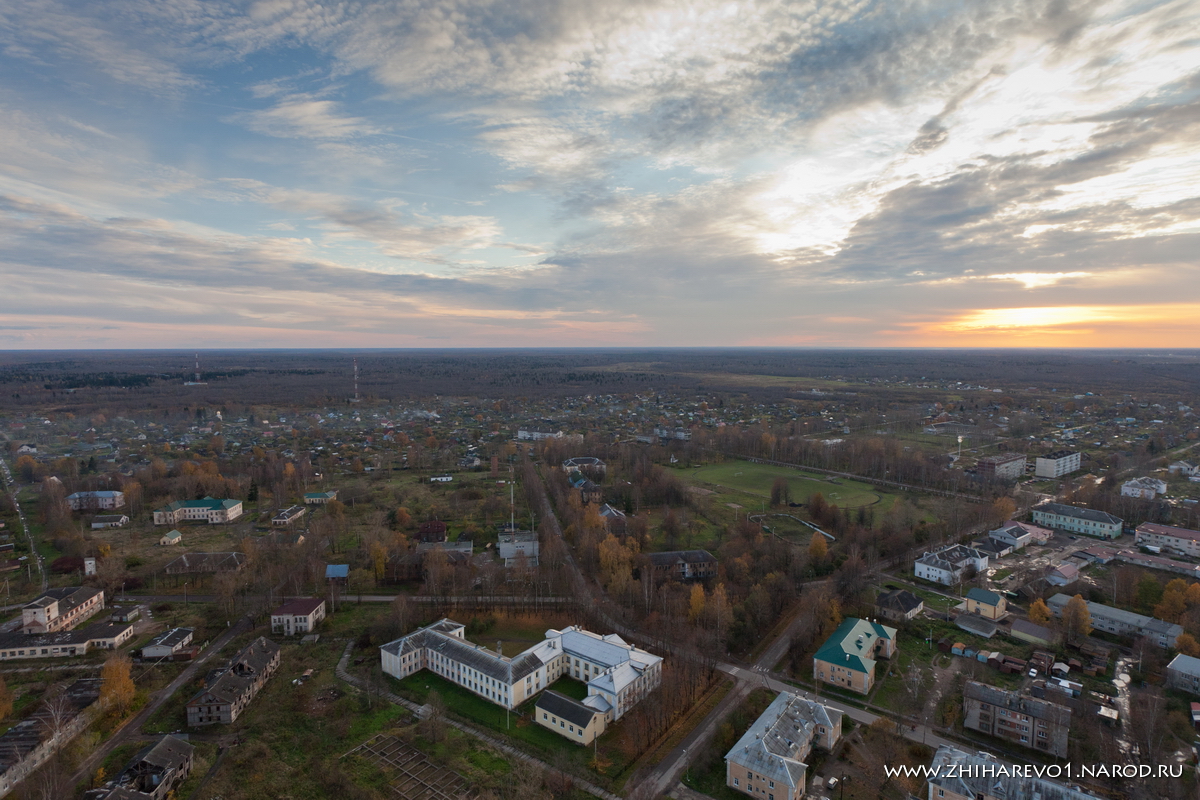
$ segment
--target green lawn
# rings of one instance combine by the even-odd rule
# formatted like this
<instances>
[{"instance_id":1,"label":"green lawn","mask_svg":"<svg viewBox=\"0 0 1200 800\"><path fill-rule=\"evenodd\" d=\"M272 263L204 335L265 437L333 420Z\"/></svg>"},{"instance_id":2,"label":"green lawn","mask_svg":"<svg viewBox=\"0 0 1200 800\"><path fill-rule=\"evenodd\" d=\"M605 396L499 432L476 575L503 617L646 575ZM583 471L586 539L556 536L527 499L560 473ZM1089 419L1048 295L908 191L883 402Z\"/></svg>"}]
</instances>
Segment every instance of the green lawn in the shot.
<instances>
[{"instance_id":1,"label":"green lawn","mask_svg":"<svg viewBox=\"0 0 1200 800\"><path fill-rule=\"evenodd\" d=\"M773 482L780 477L787 479L792 502L807 502L813 493L820 492L828 502L843 508L856 508L860 506L877 504L884 509L889 508L893 498L864 483L838 478L836 483L800 470L744 461L732 461L698 468L684 473L695 484L710 484L760 498L769 498ZM757 506L750 506L751 512L762 510Z\"/></svg>"},{"instance_id":2,"label":"green lawn","mask_svg":"<svg viewBox=\"0 0 1200 800\"><path fill-rule=\"evenodd\" d=\"M587 767L593 756L593 749L580 746L532 721L536 698L527 702L515 711L510 712L428 671L422 671L400 680L388 676L387 683L391 690L418 703L425 703L430 692L436 690L442 698L449 712L466 722L484 727L519 741L522 748L551 763L565 762L575 774L586 775L590 780L617 788L630 762L626 754L616 745L621 723L614 723L597 742L596 749L601 761L611 762L604 776ZM561 679L549 687L564 694L579 693L566 679Z\"/></svg>"}]
</instances>

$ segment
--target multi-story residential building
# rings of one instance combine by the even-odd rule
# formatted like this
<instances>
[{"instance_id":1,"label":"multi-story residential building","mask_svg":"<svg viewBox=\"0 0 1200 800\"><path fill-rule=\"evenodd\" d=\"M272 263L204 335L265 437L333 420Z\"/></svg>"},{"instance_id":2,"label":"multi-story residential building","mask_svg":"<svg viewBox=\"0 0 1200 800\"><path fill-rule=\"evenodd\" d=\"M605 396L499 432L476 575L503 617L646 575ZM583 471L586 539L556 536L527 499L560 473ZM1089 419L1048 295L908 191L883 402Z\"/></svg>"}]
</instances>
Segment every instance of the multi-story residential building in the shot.
<instances>
[{"instance_id":1,"label":"multi-story residential building","mask_svg":"<svg viewBox=\"0 0 1200 800\"><path fill-rule=\"evenodd\" d=\"M969 753L948 745L941 745L934 756L929 772L927 800L1045 800L1102 800L1098 796L1090 794L1074 786L1035 776L1030 770L1017 770L986 752Z\"/></svg>"},{"instance_id":2,"label":"multi-story residential building","mask_svg":"<svg viewBox=\"0 0 1200 800\"><path fill-rule=\"evenodd\" d=\"M1166 683L1168 687L1195 694L1200 695L1200 659L1179 653L1166 667Z\"/></svg>"},{"instance_id":3,"label":"multi-story residential building","mask_svg":"<svg viewBox=\"0 0 1200 800\"><path fill-rule=\"evenodd\" d=\"M876 660L882 658L889 658L896 652L897 630L874 622L857 618L847 618L823 644L814 656L814 679L866 695L874 685Z\"/></svg>"},{"instance_id":4,"label":"multi-story residential building","mask_svg":"<svg viewBox=\"0 0 1200 800\"><path fill-rule=\"evenodd\" d=\"M1133 497L1150 500L1161 494L1166 494L1168 488L1165 481L1149 477L1139 477L1123 483L1121 490L1122 496Z\"/></svg>"},{"instance_id":5,"label":"multi-story residential building","mask_svg":"<svg viewBox=\"0 0 1200 800\"><path fill-rule=\"evenodd\" d=\"M176 525L183 521L200 521L216 524L230 523L243 514L242 501L233 499L221 500L207 497L201 500L183 501L175 501L153 512L153 521L155 525Z\"/></svg>"},{"instance_id":6,"label":"multi-story residential building","mask_svg":"<svg viewBox=\"0 0 1200 800\"><path fill-rule=\"evenodd\" d=\"M104 608L104 594L102 590L89 587L63 587L49 590L23 607L21 631L26 634L40 634L72 629Z\"/></svg>"},{"instance_id":7,"label":"multi-story residential building","mask_svg":"<svg viewBox=\"0 0 1200 800\"><path fill-rule=\"evenodd\" d=\"M606 463L599 458L595 457L584 456L570 458L563 461L561 467L563 471L569 474L573 472L578 471L588 474L603 476L606 472Z\"/></svg>"},{"instance_id":8,"label":"multi-story residential building","mask_svg":"<svg viewBox=\"0 0 1200 800\"><path fill-rule=\"evenodd\" d=\"M686 551L671 551L647 554L650 564L656 575L680 581L689 580L702 580L716 576L718 569L718 560L706 550L688 550Z\"/></svg>"},{"instance_id":9,"label":"multi-story residential building","mask_svg":"<svg viewBox=\"0 0 1200 800\"><path fill-rule=\"evenodd\" d=\"M948 546L936 551L927 552L914 563L914 573L917 577L945 585L955 585L966 579L969 571L980 572L988 567L988 555L977 549L958 544Z\"/></svg>"},{"instance_id":10,"label":"multi-story residential building","mask_svg":"<svg viewBox=\"0 0 1200 800\"><path fill-rule=\"evenodd\" d=\"M164 800L169 797L175 797L174 792L190 774L194 763L194 746L183 740L171 735L165 735L159 741L148 746L134 756L119 775L101 789L93 790L85 795L85 800Z\"/></svg>"},{"instance_id":11,"label":"multi-story residential building","mask_svg":"<svg viewBox=\"0 0 1200 800\"><path fill-rule=\"evenodd\" d=\"M572 626L562 630L548 630L544 641L511 658L467 641L463 625L447 618L380 647L383 672L401 679L422 669L428 669L494 703L507 708L515 708L562 676L568 675L587 684L588 695L583 702L587 706L604 712L608 723L619 718L661 683L662 659L625 642L615 634L603 636Z\"/></svg>"},{"instance_id":12,"label":"multi-story residential building","mask_svg":"<svg viewBox=\"0 0 1200 800\"><path fill-rule=\"evenodd\" d=\"M1080 469L1081 463L1081 452L1063 450L1050 453L1045 456L1038 456L1035 463L1035 476L1046 478L1058 478Z\"/></svg>"},{"instance_id":13,"label":"multi-story residential building","mask_svg":"<svg viewBox=\"0 0 1200 800\"><path fill-rule=\"evenodd\" d=\"M1085 600L1090 616L1091 624L1094 629L1120 636L1148 637L1162 648L1173 647L1177 638L1184 631L1180 625ZM1047 606L1057 616L1061 616L1063 610L1071 599L1067 594L1057 593L1047 601Z\"/></svg>"},{"instance_id":14,"label":"multi-story residential building","mask_svg":"<svg viewBox=\"0 0 1200 800\"><path fill-rule=\"evenodd\" d=\"M1003 738L1020 745L1062 757L1067 756L1068 738L1071 721L1071 709L1048 701L1023 695L974 681L968 681L964 689L964 728Z\"/></svg>"},{"instance_id":15,"label":"multi-story residential building","mask_svg":"<svg viewBox=\"0 0 1200 800\"><path fill-rule=\"evenodd\" d=\"M71 494L66 499L72 511L86 511L115 510L125 506L125 497L122 491L84 491Z\"/></svg>"},{"instance_id":16,"label":"multi-story residential building","mask_svg":"<svg viewBox=\"0 0 1200 800\"><path fill-rule=\"evenodd\" d=\"M978 460L977 465L978 474L982 477L988 477L998 480L1016 480L1025 474L1027 460L1025 455L1013 453L1007 453L983 457Z\"/></svg>"},{"instance_id":17,"label":"multi-story residential building","mask_svg":"<svg viewBox=\"0 0 1200 800\"><path fill-rule=\"evenodd\" d=\"M217 723L229 724L236 720L276 670L280 662L280 647L262 636L234 656L226 668L220 672L210 684L190 700L186 705L188 725L193 727Z\"/></svg>"},{"instance_id":18,"label":"multi-story residential building","mask_svg":"<svg viewBox=\"0 0 1200 800\"><path fill-rule=\"evenodd\" d=\"M767 800L799 800L804 796L807 779L807 760L814 747L831 751L841 736L843 712L785 691L778 696L725 756L728 786L744 793Z\"/></svg>"},{"instance_id":19,"label":"multi-story residential building","mask_svg":"<svg viewBox=\"0 0 1200 800\"><path fill-rule=\"evenodd\" d=\"M1037 505L1032 510L1034 524L1057 530L1063 530L1106 539L1114 539L1122 534L1123 520L1111 514L1091 509L1049 502Z\"/></svg>"},{"instance_id":20,"label":"multi-story residential building","mask_svg":"<svg viewBox=\"0 0 1200 800\"><path fill-rule=\"evenodd\" d=\"M1192 557L1200 557L1200 531L1153 523L1143 523L1135 530L1135 541L1138 546L1158 547Z\"/></svg>"},{"instance_id":21,"label":"multi-story residential building","mask_svg":"<svg viewBox=\"0 0 1200 800\"><path fill-rule=\"evenodd\" d=\"M293 600L274 610L271 616L272 632L289 636L296 634L306 634L312 632L326 615L326 608L324 599L316 598L303 598Z\"/></svg>"},{"instance_id":22,"label":"multi-story residential building","mask_svg":"<svg viewBox=\"0 0 1200 800\"><path fill-rule=\"evenodd\" d=\"M518 428L517 436L518 440L524 440L541 441L547 439L561 439L564 435L563 431L555 426L551 421L544 420L542 421L523 425Z\"/></svg>"}]
</instances>

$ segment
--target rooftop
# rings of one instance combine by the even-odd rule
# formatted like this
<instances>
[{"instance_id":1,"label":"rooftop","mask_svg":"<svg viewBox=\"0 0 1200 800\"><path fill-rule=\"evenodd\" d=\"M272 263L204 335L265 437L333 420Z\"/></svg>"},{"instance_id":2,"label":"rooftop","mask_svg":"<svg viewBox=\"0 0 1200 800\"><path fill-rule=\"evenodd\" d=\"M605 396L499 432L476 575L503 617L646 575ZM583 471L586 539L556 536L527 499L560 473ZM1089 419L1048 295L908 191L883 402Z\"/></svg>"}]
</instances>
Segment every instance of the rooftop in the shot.
<instances>
[{"instance_id":1,"label":"rooftop","mask_svg":"<svg viewBox=\"0 0 1200 800\"><path fill-rule=\"evenodd\" d=\"M1033 511L1070 517L1079 519L1107 524L1121 524L1124 520L1111 514L1093 509L1066 505L1052 502L1047 502L1034 507Z\"/></svg>"},{"instance_id":2,"label":"rooftop","mask_svg":"<svg viewBox=\"0 0 1200 800\"><path fill-rule=\"evenodd\" d=\"M786 692L778 695L725 756L727 761L732 761L766 777L793 787L803 787L806 779L807 766L801 759L806 758L813 740L817 735L817 727L834 728L840 723L842 712Z\"/></svg>"},{"instance_id":3,"label":"rooftop","mask_svg":"<svg viewBox=\"0 0 1200 800\"><path fill-rule=\"evenodd\" d=\"M871 672L876 664L873 656L876 643L881 639L894 640L897 633L896 629L858 618L846 618L839 627L822 645L814 657L825 662L851 668L861 672Z\"/></svg>"},{"instance_id":4,"label":"rooftop","mask_svg":"<svg viewBox=\"0 0 1200 800\"><path fill-rule=\"evenodd\" d=\"M288 602L273 611L271 616L308 616L322 606L325 601L320 598L298 598Z\"/></svg>"}]
</instances>

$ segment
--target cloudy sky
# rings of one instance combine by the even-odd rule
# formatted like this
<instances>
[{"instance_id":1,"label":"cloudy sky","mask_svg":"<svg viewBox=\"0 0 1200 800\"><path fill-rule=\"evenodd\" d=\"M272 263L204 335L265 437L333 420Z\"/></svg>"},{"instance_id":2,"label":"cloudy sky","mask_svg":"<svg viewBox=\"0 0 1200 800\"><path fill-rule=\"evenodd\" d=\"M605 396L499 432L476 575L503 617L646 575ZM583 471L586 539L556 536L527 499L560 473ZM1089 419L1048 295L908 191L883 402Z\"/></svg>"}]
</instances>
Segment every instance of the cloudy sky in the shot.
<instances>
[{"instance_id":1,"label":"cloudy sky","mask_svg":"<svg viewBox=\"0 0 1200 800\"><path fill-rule=\"evenodd\" d=\"M1104 2L1068 0L629 0L347 0L322 4L305 0L4 0L0 13L0 347L390 347L618 345L1194 347L1200 345L1200 0Z\"/></svg>"}]
</instances>

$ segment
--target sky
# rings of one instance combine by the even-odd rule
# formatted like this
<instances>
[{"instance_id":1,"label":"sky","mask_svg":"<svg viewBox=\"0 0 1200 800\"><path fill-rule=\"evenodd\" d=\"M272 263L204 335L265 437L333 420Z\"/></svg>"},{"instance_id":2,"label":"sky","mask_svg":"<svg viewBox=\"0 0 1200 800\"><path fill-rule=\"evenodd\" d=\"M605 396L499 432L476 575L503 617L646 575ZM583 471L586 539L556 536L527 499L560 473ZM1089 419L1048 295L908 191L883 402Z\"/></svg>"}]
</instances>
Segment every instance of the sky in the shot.
<instances>
[{"instance_id":1,"label":"sky","mask_svg":"<svg viewBox=\"0 0 1200 800\"><path fill-rule=\"evenodd\" d=\"M1200 3L1051 0L738 0L553 2L549 0L261 0L3 0L0 17L0 348L751 346L810 347L1200 347Z\"/></svg>"}]
</instances>

